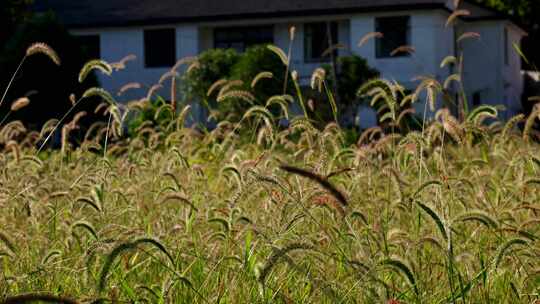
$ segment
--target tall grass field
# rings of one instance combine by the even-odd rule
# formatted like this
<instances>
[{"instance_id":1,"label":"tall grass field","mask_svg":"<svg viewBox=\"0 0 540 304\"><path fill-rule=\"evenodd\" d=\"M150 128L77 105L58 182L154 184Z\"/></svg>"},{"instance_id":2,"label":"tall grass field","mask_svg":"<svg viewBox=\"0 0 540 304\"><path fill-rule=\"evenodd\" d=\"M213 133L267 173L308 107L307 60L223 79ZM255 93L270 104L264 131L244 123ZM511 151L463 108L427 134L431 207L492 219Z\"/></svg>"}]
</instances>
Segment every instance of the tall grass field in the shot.
<instances>
[{"instance_id":1,"label":"tall grass field","mask_svg":"<svg viewBox=\"0 0 540 304\"><path fill-rule=\"evenodd\" d=\"M540 303L540 147L537 140L536 124L540 108L534 108L530 116L519 115L507 121L498 120L499 108L485 105L472 109L445 107L443 102L447 88L459 86L459 72L442 83L428 77L421 78L417 90L407 91L397 83L375 78L359 88L357 93L379 108L380 126L365 130L356 137L340 125L339 108L322 68L314 71L311 86L326 96L334 119L324 127L313 124L309 101L305 100L286 52L270 45L271 51L281 58L296 89L294 96L283 94L262 102L248 90L240 89L238 82L222 80L210 88L220 102L241 102L253 105L235 121L222 120L212 129L186 126L192 107L179 101L172 91L171 102L162 104L152 116L127 134L126 127L130 119L149 108L156 86L138 100L126 104L115 101L115 94L93 87L81 96L70 96L74 106L65 116L48 122L40 132L27 129L20 121L3 122L0 133L3 152L0 156L0 303L479 303ZM92 96L105 102L95 110L107 118L89 127L78 143L71 139L85 113L77 113L77 106ZM82 82L91 72L110 74L124 65L95 59L84 66L79 77ZM62 59L46 44L33 44L25 56L46 55L59 65ZM414 103L425 104L421 129L410 128L406 120L414 115ZM159 81L173 83L180 65L197 70L197 59L184 59ZM11 104L11 111L18 111L32 101L24 96ZM263 70L252 82L252 87L273 77ZM58 149L49 148L55 133L61 133ZM447 57L441 65L460 64L460 58ZM292 103L297 105L301 115L288 113ZM128 83L124 90L140 86Z\"/></svg>"}]
</instances>

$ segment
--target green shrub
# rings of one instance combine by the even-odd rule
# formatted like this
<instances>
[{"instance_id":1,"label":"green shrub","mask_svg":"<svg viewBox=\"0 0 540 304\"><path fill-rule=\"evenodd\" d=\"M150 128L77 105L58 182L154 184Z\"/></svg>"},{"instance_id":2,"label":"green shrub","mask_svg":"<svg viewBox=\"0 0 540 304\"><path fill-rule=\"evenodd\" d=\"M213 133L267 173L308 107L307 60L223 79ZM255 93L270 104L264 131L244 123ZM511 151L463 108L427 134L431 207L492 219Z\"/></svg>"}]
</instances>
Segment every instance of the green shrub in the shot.
<instances>
[{"instance_id":1,"label":"green shrub","mask_svg":"<svg viewBox=\"0 0 540 304\"><path fill-rule=\"evenodd\" d=\"M283 94L286 68L278 56L266 47L266 45L258 45L247 49L245 53L242 54L240 59L233 67L231 75L232 79L243 81L245 90L251 90L261 105L264 104L268 98L274 95ZM258 81L255 87L251 89L251 82L260 72L272 72L272 78ZM292 94L292 82L289 76L289 82L285 92Z\"/></svg>"},{"instance_id":2,"label":"green shrub","mask_svg":"<svg viewBox=\"0 0 540 304\"><path fill-rule=\"evenodd\" d=\"M355 55L340 57L337 60L337 77L338 79L337 84L339 101L343 105L351 104L357 102L356 92L360 86L369 80L377 77L380 75L379 71L369 66L367 62L364 58ZM330 87L334 87L330 64L323 67L326 71L327 79Z\"/></svg>"},{"instance_id":3,"label":"green shrub","mask_svg":"<svg viewBox=\"0 0 540 304\"><path fill-rule=\"evenodd\" d=\"M342 126L351 126L354 122L353 115L356 115L356 105L362 102L356 95L358 88L370 79L378 77L380 73L375 69L369 67L366 60L357 56L337 57L336 73L338 80L336 84L333 78L332 67L328 64L322 65L325 72L325 78L326 84L338 104L337 106L339 121ZM314 106L309 108L310 116L315 120L317 125L323 126L334 120L328 96L323 90L322 94L309 88L305 90L305 97L306 101L312 100L311 104ZM337 88L337 95L335 91Z\"/></svg>"},{"instance_id":4,"label":"green shrub","mask_svg":"<svg viewBox=\"0 0 540 304\"><path fill-rule=\"evenodd\" d=\"M302 94L306 102L307 110L309 118L312 119L314 124L319 128L324 128L329 122L333 122L334 119L331 106L327 96L324 92L319 92L313 89L309 86L302 86Z\"/></svg>"},{"instance_id":5,"label":"green shrub","mask_svg":"<svg viewBox=\"0 0 540 304\"><path fill-rule=\"evenodd\" d=\"M186 98L193 101L200 102L208 108L215 108L217 105L214 95L213 99L207 96L208 89L217 81L224 78L226 79L230 78L232 67L240 60L240 55L233 49L210 49L200 54L198 58L199 67L191 70L182 77L182 89Z\"/></svg>"},{"instance_id":6,"label":"green shrub","mask_svg":"<svg viewBox=\"0 0 540 304\"><path fill-rule=\"evenodd\" d=\"M217 81L222 79L241 81L241 85L237 85L234 89L251 92L256 99L254 103L258 105L264 105L269 97L285 93L295 95L292 80L289 76L287 84L284 88L286 67L276 55L264 45L258 45L247 49L245 53L239 54L234 49L213 49L203 52L199 57L199 66L183 76L183 94L191 101L200 101L209 111L215 111L217 120L239 120L243 113L252 105L244 100L233 98L229 98L218 103L216 100L219 90L214 90L211 96L207 96L209 88ZM359 56L338 57L338 79L337 86L341 109L358 101L356 95L356 91L364 82L379 75L378 71L368 66L367 61ZM321 94L308 88L303 88L305 101L311 100L310 116L323 126L333 119L326 94ZM253 87L251 82L262 72L270 72L273 77L260 79ZM334 88L329 64L325 67L329 87Z\"/></svg>"},{"instance_id":7,"label":"green shrub","mask_svg":"<svg viewBox=\"0 0 540 304\"><path fill-rule=\"evenodd\" d=\"M290 77L287 78L288 82L286 87L284 87L286 71L286 67L278 56L264 45L257 45L247 49L241 56L239 61L233 67L231 73L231 80L239 80L243 83L239 88L245 91L251 92L256 99L254 104L264 106L269 98L276 95L281 95L284 93L293 94L293 84ZM232 99L221 104L218 110L222 113L233 113L228 118L232 120L238 120L252 105L245 101ZM262 72L271 73L271 78L264 78L258 79L256 83L252 82ZM278 110L278 108L273 108L269 110Z\"/></svg>"},{"instance_id":8,"label":"green shrub","mask_svg":"<svg viewBox=\"0 0 540 304\"><path fill-rule=\"evenodd\" d=\"M270 96L282 94L286 68L278 57L264 45L258 45L247 49L245 53L239 54L234 49L213 49L202 52L198 59L200 65L183 76L183 88L184 96L191 101L201 101L204 106L211 111L217 111L216 119L220 120L225 119L238 120L251 105L247 102L233 97L218 103L216 100L219 90L215 90L211 95L207 96L208 91L215 82L222 79L231 80L239 80L243 83L235 87L234 90L250 91L256 98L255 104L263 105ZM263 78L252 88L252 81L261 72L272 72L272 78ZM292 93L292 82L289 78L288 93Z\"/></svg>"},{"instance_id":9,"label":"green shrub","mask_svg":"<svg viewBox=\"0 0 540 304\"><path fill-rule=\"evenodd\" d=\"M173 121L175 117L169 107L167 108L168 102L160 96L157 96L156 98L149 101L147 105L143 110L139 111L129 120L128 125L128 132L129 136L134 137L137 133L142 125L146 123L150 122L152 127L156 128L157 131L162 131ZM160 111L159 115L156 116L156 112ZM163 106L164 108L160 110Z\"/></svg>"}]
</instances>

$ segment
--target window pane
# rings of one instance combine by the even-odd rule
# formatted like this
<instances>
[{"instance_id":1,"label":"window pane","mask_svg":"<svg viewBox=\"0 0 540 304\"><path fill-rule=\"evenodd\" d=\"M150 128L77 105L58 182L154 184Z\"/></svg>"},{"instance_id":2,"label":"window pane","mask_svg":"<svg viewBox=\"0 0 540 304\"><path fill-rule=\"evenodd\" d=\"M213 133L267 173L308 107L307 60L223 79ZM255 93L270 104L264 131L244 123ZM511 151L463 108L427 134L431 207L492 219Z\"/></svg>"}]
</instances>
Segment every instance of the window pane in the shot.
<instances>
[{"instance_id":1,"label":"window pane","mask_svg":"<svg viewBox=\"0 0 540 304\"><path fill-rule=\"evenodd\" d=\"M153 30L144 30L144 41L145 63L145 67L170 67L174 65L176 60L176 52L175 29L157 29Z\"/></svg>"},{"instance_id":2,"label":"window pane","mask_svg":"<svg viewBox=\"0 0 540 304\"><path fill-rule=\"evenodd\" d=\"M382 33L384 37L376 39L376 56L379 58L392 56L392 52L400 46L410 45L410 27L409 23L410 19L408 16L401 16L399 17L390 17L376 18L376 31ZM409 54L405 52L400 52L393 56L408 56Z\"/></svg>"},{"instance_id":3,"label":"window pane","mask_svg":"<svg viewBox=\"0 0 540 304\"><path fill-rule=\"evenodd\" d=\"M80 35L82 36L77 36L77 39L87 59L98 59L101 57L100 50L100 36L98 35Z\"/></svg>"},{"instance_id":4,"label":"window pane","mask_svg":"<svg viewBox=\"0 0 540 304\"><path fill-rule=\"evenodd\" d=\"M481 103L481 96L480 92L475 92L473 95L473 106L475 107L480 105Z\"/></svg>"},{"instance_id":5,"label":"window pane","mask_svg":"<svg viewBox=\"0 0 540 304\"><path fill-rule=\"evenodd\" d=\"M317 23L306 23L304 27L305 32L304 49L304 56L306 61L321 61L325 59L329 60L329 56L327 54L327 58L323 58L324 53L330 46L329 41L328 24L325 22L319 22ZM334 45L338 43L338 27L336 22L330 22L330 30L331 44ZM337 56L337 52L334 52L334 56Z\"/></svg>"},{"instance_id":6,"label":"window pane","mask_svg":"<svg viewBox=\"0 0 540 304\"><path fill-rule=\"evenodd\" d=\"M244 51L248 48L255 45L273 43L273 26L259 26L257 27L238 27L218 28L214 29L214 46L217 48L233 48L240 52Z\"/></svg>"}]
</instances>

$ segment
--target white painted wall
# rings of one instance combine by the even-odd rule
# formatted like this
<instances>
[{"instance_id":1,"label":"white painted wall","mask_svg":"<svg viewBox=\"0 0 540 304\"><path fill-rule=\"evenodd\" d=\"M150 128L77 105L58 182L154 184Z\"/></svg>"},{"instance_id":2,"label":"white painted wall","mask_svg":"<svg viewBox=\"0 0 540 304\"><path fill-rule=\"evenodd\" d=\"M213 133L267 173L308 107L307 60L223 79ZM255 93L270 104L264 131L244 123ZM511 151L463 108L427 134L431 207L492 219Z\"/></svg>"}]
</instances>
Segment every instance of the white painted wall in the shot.
<instances>
[{"instance_id":1,"label":"white painted wall","mask_svg":"<svg viewBox=\"0 0 540 304\"><path fill-rule=\"evenodd\" d=\"M466 32L474 32L480 34L480 39L464 39L458 46L460 54L463 54L463 82L467 95L470 104L472 104L473 94L479 92L483 103L492 104L494 105L503 103L502 96L502 31L501 27L495 21L488 21L484 22L477 22L470 24L466 24L458 26L458 36Z\"/></svg>"},{"instance_id":2,"label":"white painted wall","mask_svg":"<svg viewBox=\"0 0 540 304\"><path fill-rule=\"evenodd\" d=\"M442 11L411 11L407 12L389 12L366 15L356 15L351 18L350 35L350 41L352 48L352 52L367 59L369 65L378 69L381 73L381 77L391 80L395 80L407 88L414 89L419 82L413 80L419 76L431 75L442 82L451 74L449 68L441 69L440 62L447 56L454 54L454 31L452 27L445 27L448 14ZM376 31L375 24L375 18L387 16L410 16L410 46L414 47L415 51L411 56L403 57L376 58L376 40L372 38L361 46L357 44L368 34ZM421 98L415 105L416 113L422 116L425 109L425 99ZM371 120L373 117L360 117L360 120ZM430 117L434 114L429 112L425 117Z\"/></svg>"},{"instance_id":3,"label":"white painted wall","mask_svg":"<svg viewBox=\"0 0 540 304\"><path fill-rule=\"evenodd\" d=\"M441 80L448 75L448 71L439 69L440 61L445 57L453 54L453 29L444 27L447 15L440 11L412 11L410 12L384 13L368 15L358 15L351 18L351 22L350 39L353 53L357 54L367 59L370 65L375 67L380 71L383 78L398 81L404 85L412 85L412 81L415 77L423 75L434 75ZM375 49L375 39L370 39L363 46L358 46L358 42L367 34L375 31L375 18L385 16L411 16L411 46L415 48L415 53L408 57L376 58Z\"/></svg>"},{"instance_id":4,"label":"white painted wall","mask_svg":"<svg viewBox=\"0 0 540 304\"><path fill-rule=\"evenodd\" d=\"M315 69L328 62L306 62L304 54L305 32L305 23L300 23L292 23L296 28L295 39L293 42L291 64L291 69L297 71L300 83L304 85L309 85L311 77ZM282 23L275 27L275 44L284 50L288 50L289 44L289 28L292 24L286 24ZM333 42L336 44L340 44L349 45L348 32L349 24L349 20L337 20L338 24L338 41ZM349 52L346 50L339 50L338 55L345 55ZM317 21L327 21L322 19L320 20L310 20L310 22Z\"/></svg>"},{"instance_id":5,"label":"white painted wall","mask_svg":"<svg viewBox=\"0 0 540 304\"><path fill-rule=\"evenodd\" d=\"M519 113L522 109L521 102L524 85L524 79L521 73L521 59L519 54L513 47L514 43L520 46L524 33L515 26L509 23L505 23L504 25L508 30L508 45L509 61L508 65L503 65L503 78L504 98L508 109L506 115L507 119Z\"/></svg>"},{"instance_id":6,"label":"white painted wall","mask_svg":"<svg viewBox=\"0 0 540 304\"><path fill-rule=\"evenodd\" d=\"M454 45L455 37L464 32L478 32L482 36L480 40L469 39L459 43L465 57L464 74L464 81L469 99L476 90L482 92L482 102L494 104L505 104L512 114L519 110L523 82L520 73L520 60L518 54L511 48L509 65L505 66L502 50L504 27L509 28L509 44L519 41L523 34L519 29L510 23L502 21L486 21L460 24L457 28L444 26L450 13L442 10L420 11L411 10L406 12L385 12L365 14L290 18L255 20L234 20L223 22L211 22L163 26L176 28L176 51L177 59L195 55L205 50L213 47L213 28L221 26L233 26L253 24L274 24L274 43L287 52L289 45L289 28L294 25L296 29L292 50L292 69L297 70L302 83L307 84L314 70L323 63L304 62L304 23L318 21L338 21L339 26L337 43L345 44L349 49L339 51L340 55L356 54L367 59L369 65L378 69L384 78L397 81L409 88L414 88L417 83L413 81L414 77L425 75L435 76L442 83L451 73L449 68L440 69L440 63L446 56L455 54ZM148 87L156 83L168 68L144 68L144 57L143 28L139 27L130 28L110 28L94 30L74 31L75 34L100 34L102 58L110 62L114 62L129 54L137 55L137 60L128 63L127 69L114 73L113 77L101 76L100 79L103 87L114 93L127 82L138 82ZM415 53L409 57L375 58L375 40L371 39L362 46L358 46L358 42L367 34L375 31L375 18L386 16L401 16L406 15L411 16L411 46L415 48ZM127 100L144 96L146 90L135 90L120 100ZM423 113L425 104L419 101L416 106L417 113ZM162 94L167 97L170 89L163 88Z\"/></svg>"},{"instance_id":7,"label":"white painted wall","mask_svg":"<svg viewBox=\"0 0 540 304\"><path fill-rule=\"evenodd\" d=\"M116 62L127 55L132 54L136 56L136 59L127 63L126 69L121 70L113 73L112 77L99 74L99 80L103 88L115 95L121 87L130 82L137 82L143 85L143 89L136 89L128 91L124 96L115 96L120 101L125 102L145 96L147 89L157 83L162 75L167 72L171 68L146 68L144 64L144 40L143 36L144 28L108 28L110 29L74 31L74 35L89 34L99 34L101 47L101 58L108 62ZM199 31L197 26L193 25L181 25L177 26L163 26L163 28L175 27L176 31L176 58L179 59L191 56L196 56L199 52ZM168 98L169 94L169 88L166 83L163 88L159 92L163 94L164 98Z\"/></svg>"},{"instance_id":8,"label":"white painted wall","mask_svg":"<svg viewBox=\"0 0 540 304\"><path fill-rule=\"evenodd\" d=\"M512 46L512 42L519 44L523 34L520 30L504 21L483 21L461 24L458 28L458 33L473 32L480 34L480 39L464 39L459 45L460 51L464 57L464 70L463 81L470 105L475 92L480 92L481 102L493 105L504 105L507 110L501 113L501 118L508 118L518 113L521 108L521 96L523 89L523 79L521 75L521 64L519 56ZM508 47L509 65L504 64L504 47ZM505 46L504 33L505 26L509 31L508 44Z\"/></svg>"}]
</instances>

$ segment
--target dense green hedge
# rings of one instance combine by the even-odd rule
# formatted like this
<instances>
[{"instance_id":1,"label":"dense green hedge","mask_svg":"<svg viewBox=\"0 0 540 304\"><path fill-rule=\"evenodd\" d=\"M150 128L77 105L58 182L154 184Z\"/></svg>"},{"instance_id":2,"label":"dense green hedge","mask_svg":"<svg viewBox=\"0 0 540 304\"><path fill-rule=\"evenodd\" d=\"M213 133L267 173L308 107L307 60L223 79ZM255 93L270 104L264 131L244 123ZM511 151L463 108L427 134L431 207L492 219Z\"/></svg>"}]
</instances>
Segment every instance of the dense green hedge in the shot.
<instances>
[{"instance_id":1,"label":"dense green hedge","mask_svg":"<svg viewBox=\"0 0 540 304\"><path fill-rule=\"evenodd\" d=\"M224 119L237 120L252 105L244 100L231 98L220 102L216 101L220 87L214 90L208 96L208 92L214 83L221 80L236 81L235 89L251 92L255 99L253 104L264 105L270 96L285 94L296 95L291 77L287 77L287 86L285 82L286 68L281 59L264 45L260 45L249 48L242 55L231 49L213 49L203 52L198 59L198 67L185 74L182 83L184 94L190 101L201 101L214 115L218 120ZM330 65L326 66L328 83L331 88L337 88L337 94L342 106L357 103L356 91L364 82L379 75L378 71L368 66L367 61L359 56L339 57L337 61L338 82L336 87L331 76ZM333 119L326 95L314 91L308 87L303 87L302 91L306 102L311 99L310 104L315 106L308 109L312 117L323 124ZM254 84L253 80L263 72L271 72L271 77L262 78Z\"/></svg>"}]
</instances>

